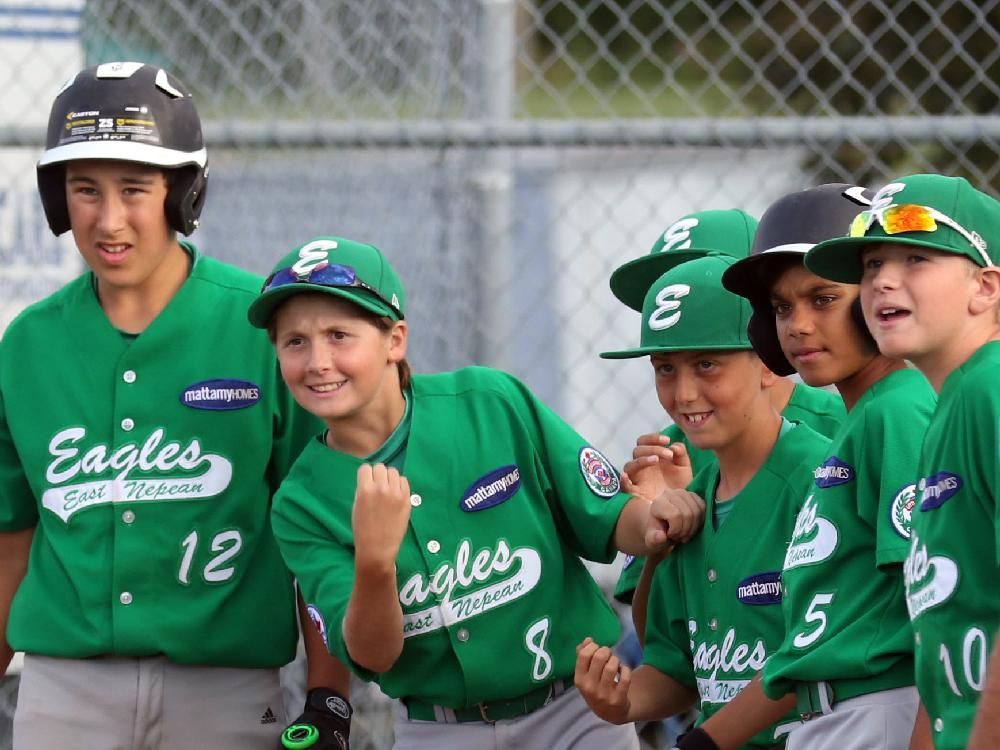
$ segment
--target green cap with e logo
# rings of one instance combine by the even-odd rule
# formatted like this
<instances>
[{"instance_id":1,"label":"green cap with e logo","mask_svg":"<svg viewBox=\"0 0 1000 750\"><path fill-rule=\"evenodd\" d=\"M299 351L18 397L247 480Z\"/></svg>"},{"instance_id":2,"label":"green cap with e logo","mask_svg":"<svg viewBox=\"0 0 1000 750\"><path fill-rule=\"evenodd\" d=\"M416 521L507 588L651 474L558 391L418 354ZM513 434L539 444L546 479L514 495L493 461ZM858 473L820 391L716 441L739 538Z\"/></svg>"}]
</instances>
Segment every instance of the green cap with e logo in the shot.
<instances>
[{"instance_id":1,"label":"green cap with e logo","mask_svg":"<svg viewBox=\"0 0 1000 750\"><path fill-rule=\"evenodd\" d=\"M752 311L748 300L730 292L722 285L722 274L738 260L728 255L710 255L683 263L661 275L647 291L642 308L642 325L639 348L601 353L601 357L607 359L635 358L656 353L701 350L746 350L753 349L747 334L747 327Z\"/></svg>"}]
</instances>

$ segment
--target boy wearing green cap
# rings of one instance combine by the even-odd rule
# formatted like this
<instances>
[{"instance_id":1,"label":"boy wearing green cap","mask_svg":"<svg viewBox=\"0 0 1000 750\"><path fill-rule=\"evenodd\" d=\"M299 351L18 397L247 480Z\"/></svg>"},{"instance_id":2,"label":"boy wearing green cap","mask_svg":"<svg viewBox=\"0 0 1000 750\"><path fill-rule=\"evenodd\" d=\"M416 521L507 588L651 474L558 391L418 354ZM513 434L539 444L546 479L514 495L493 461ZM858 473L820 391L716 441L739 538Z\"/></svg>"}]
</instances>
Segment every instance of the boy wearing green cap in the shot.
<instances>
[{"instance_id":1,"label":"boy wearing green cap","mask_svg":"<svg viewBox=\"0 0 1000 750\"><path fill-rule=\"evenodd\" d=\"M918 480L909 553L904 565L907 602L915 634L916 680L924 711L923 721L938 750L965 748L985 681L987 660L1000 620L1000 600L994 595L1000 558L1000 521L997 514L998 464L997 447L1000 443L1000 395L995 384L1000 355L998 313L1000 274L993 259L1000 247L1000 203L959 178L922 174L900 178L879 190L870 210L860 213L850 227L850 236L821 243L806 256L806 266L825 277L860 284L865 317L883 354L909 359L922 371L938 394L938 404L925 435L918 465Z\"/></svg>"},{"instance_id":2,"label":"boy wearing green cap","mask_svg":"<svg viewBox=\"0 0 1000 750\"><path fill-rule=\"evenodd\" d=\"M783 638L779 570L813 466L820 462L830 442L807 426L781 418L767 393L777 377L756 357L746 333L751 310L747 301L725 290L720 279L736 258L714 255L682 263L661 276L646 293L640 347L601 355L606 358L650 357L660 403L694 446L713 452L717 461L696 474L687 490L670 490L666 496L692 493L706 500L708 520L699 536L675 550L655 571L650 599L644 663L633 672L621 665L599 637L589 638L579 645L575 679L593 711L611 723L664 718L700 702L703 720L715 715L748 684ZM791 712L744 747L769 747L782 744L796 717ZM681 741L681 748L715 748L711 738L698 728Z\"/></svg>"},{"instance_id":3,"label":"boy wearing green cap","mask_svg":"<svg viewBox=\"0 0 1000 750\"><path fill-rule=\"evenodd\" d=\"M405 360L408 334L405 293L399 278L378 248L337 237L319 237L280 260L248 314L252 325L268 329L286 383L298 403L325 422L326 432L307 446L276 495L272 521L282 554L298 580L312 617L332 652L401 703L395 725L396 749L455 747L637 748L633 727L613 727L595 719L571 684L574 657L567 647L591 631L611 643L618 638L618 620L579 558L608 561L618 549L641 553L690 534L702 520L694 508L685 514L663 509L671 504L625 495L613 466L511 375L479 367L431 375L411 375Z\"/></svg>"},{"instance_id":4,"label":"boy wearing green cap","mask_svg":"<svg viewBox=\"0 0 1000 750\"><path fill-rule=\"evenodd\" d=\"M645 295L654 280L667 271L685 262L718 252L742 259L750 252L758 222L755 218L738 209L700 211L686 215L672 224L659 236L648 254L624 264L614 271L610 280L611 292L627 306L641 313ZM788 420L804 423L828 437L835 432L846 414L842 401L836 394L779 377L769 391L771 400L777 411ZM635 450L633 468L661 460L666 467L673 463L690 464L692 476L714 460L713 452L699 448L688 441L677 424L671 424L660 433L640 436ZM645 601L643 596L634 597L644 567L642 558L628 557L616 586L615 597L624 603L634 605L633 614L640 640L645 619ZM645 583L639 592L646 592L649 584ZM675 476L682 472L669 470Z\"/></svg>"}]
</instances>

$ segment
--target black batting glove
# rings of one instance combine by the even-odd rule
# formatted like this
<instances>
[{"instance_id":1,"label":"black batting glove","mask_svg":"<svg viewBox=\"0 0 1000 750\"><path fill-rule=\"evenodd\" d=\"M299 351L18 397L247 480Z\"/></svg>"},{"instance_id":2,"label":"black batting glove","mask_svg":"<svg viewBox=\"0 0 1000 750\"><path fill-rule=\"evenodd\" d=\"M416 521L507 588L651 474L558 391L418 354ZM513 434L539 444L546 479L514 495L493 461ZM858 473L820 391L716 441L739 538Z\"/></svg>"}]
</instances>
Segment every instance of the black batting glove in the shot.
<instances>
[{"instance_id":1,"label":"black batting glove","mask_svg":"<svg viewBox=\"0 0 1000 750\"><path fill-rule=\"evenodd\" d=\"M314 688L308 691L303 713L288 726L281 735L279 750L349 750L349 735L353 709L350 703L338 693L327 688Z\"/></svg>"}]
</instances>

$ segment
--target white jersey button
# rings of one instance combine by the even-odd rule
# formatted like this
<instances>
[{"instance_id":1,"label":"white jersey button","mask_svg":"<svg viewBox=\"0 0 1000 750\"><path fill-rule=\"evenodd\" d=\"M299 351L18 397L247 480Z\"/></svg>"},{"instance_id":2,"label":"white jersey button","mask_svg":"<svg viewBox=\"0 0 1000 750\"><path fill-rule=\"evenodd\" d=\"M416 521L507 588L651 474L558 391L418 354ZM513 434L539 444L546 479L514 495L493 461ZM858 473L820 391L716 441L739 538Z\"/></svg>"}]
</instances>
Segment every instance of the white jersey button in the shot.
<instances>
[{"instance_id":1,"label":"white jersey button","mask_svg":"<svg viewBox=\"0 0 1000 750\"><path fill-rule=\"evenodd\" d=\"M135 514L132 510L127 510L123 512L122 517L123 522L127 524L132 524L135 519Z\"/></svg>"},{"instance_id":2,"label":"white jersey button","mask_svg":"<svg viewBox=\"0 0 1000 750\"><path fill-rule=\"evenodd\" d=\"M427 548L430 553L435 554L440 551L440 544L437 540L432 540L427 543Z\"/></svg>"},{"instance_id":3,"label":"white jersey button","mask_svg":"<svg viewBox=\"0 0 1000 750\"><path fill-rule=\"evenodd\" d=\"M707 577L709 582L715 582L717 579L717 573L715 569L709 569L707 573Z\"/></svg>"},{"instance_id":4,"label":"white jersey button","mask_svg":"<svg viewBox=\"0 0 1000 750\"><path fill-rule=\"evenodd\" d=\"M921 641L920 634L919 632L915 633L914 640L916 645L920 645Z\"/></svg>"},{"instance_id":5,"label":"white jersey button","mask_svg":"<svg viewBox=\"0 0 1000 750\"><path fill-rule=\"evenodd\" d=\"M410 498L410 502L412 507L419 507L422 502L422 497L418 494L412 494Z\"/></svg>"},{"instance_id":6,"label":"white jersey button","mask_svg":"<svg viewBox=\"0 0 1000 750\"><path fill-rule=\"evenodd\" d=\"M944 725L943 721L940 717L935 720L933 725L935 732L939 732L943 731Z\"/></svg>"},{"instance_id":7,"label":"white jersey button","mask_svg":"<svg viewBox=\"0 0 1000 750\"><path fill-rule=\"evenodd\" d=\"M123 381L130 384L135 382L136 378L136 373L132 370L126 370L123 374Z\"/></svg>"},{"instance_id":8,"label":"white jersey button","mask_svg":"<svg viewBox=\"0 0 1000 750\"><path fill-rule=\"evenodd\" d=\"M469 640L470 635L468 630L464 628L457 630L457 637L459 641L465 642Z\"/></svg>"},{"instance_id":9,"label":"white jersey button","mask_svg":"<svg viewBox=\"0 0 1000 750\"><path fill-rule=\"evenodd\" d=\"M718 626L718 622L717 618L712 618L710 621L709 625L710 629L714 631L717 630Z\"/></svg>"},{"instance_id":10,"label":"white jersey button","mask_svg":"<svg viewBox=\"0 0 1000 750\"><path fill-rule=\"evenodd\" d=\"M133 598L130 592L125 591L121 593L119 598L121 603L124 605L128 605L132 602Z\"/></svg>"},{"instance_id":11,"label":"white jersey button","mask_svg":"<svg viewBox=\"0 0 1000 750\"><path fill-rule=\"evenodd\" d=\"M135 425L134 421L130 418L124 418L121 422L121 427L125 432L133 430Z\"/></svg>"}]
</instances>

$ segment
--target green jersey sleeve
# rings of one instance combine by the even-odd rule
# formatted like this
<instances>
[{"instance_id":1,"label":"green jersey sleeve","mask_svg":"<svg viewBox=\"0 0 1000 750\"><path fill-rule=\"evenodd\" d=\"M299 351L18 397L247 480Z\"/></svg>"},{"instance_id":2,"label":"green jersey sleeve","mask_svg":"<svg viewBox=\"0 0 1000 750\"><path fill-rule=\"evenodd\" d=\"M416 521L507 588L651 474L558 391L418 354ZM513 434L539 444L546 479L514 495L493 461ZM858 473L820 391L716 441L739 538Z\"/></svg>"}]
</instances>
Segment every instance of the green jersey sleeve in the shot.
<instances>
[{"instance_id":1,"label":"green jersey sleeve","mask_svg":"<svg viewBox=\"0 0 1000 750\"><path fill-rule=\"evenodd\" d=\"M610 563L615 557L614 533L619 516L629 498L621 489L619 474L609 461L517 379L504 373L496 373L504 382L512 406L533 439L540 475L547 478L545 493L560 534L569 548L578 555L592 561Z\"/></svg>"},{"instance_id":2,"label":"green jersey sleeve","mask_svg":"<svg viewBox=\"0 0 1000 750\"><path fill-rule=\"evenodd\" d=\"M654 575L650 592L643 662L653 667L692 690L698 689L693 665L693 657L685 609L681 604L684 600L681 588L681 579L677 556L671 555L659 564Z\"/></svg>"}]
</instances>

